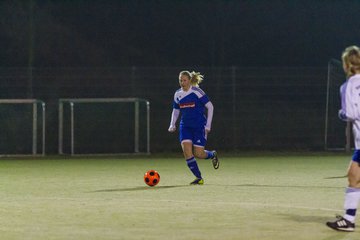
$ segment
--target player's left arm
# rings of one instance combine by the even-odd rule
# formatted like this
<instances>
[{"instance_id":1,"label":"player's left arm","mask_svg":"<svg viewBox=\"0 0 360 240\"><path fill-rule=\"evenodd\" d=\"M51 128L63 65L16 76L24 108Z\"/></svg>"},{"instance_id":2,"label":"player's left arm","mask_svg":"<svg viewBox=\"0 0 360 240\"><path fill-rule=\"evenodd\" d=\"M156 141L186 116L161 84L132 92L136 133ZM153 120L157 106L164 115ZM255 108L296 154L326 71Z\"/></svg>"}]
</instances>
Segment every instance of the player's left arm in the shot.
<instances>
[{"instance_id":1,"label":"player's left arm","mask_svg":"<svg viewBox=\"0 0 360 240\"><path fill-rule=\"evenodd\" d=\"M207 132L208 134L211 130L211 126L213 117L214 107L212 103L207 96L203 90L199 89L199 94L198 96L200 101L207 109L207 121L205 127L206 134Z\"/></svg>"},{"instance_id":2,"label":"player's left arm","mask_svg":"<svg viewBox=\"0 0 360 240\"><path fill-rule=\"evenodd\" d=\"M213 115L214 107L211 101L208 101L205 105L205 106L207 109L207 122L205 126L205 130L207 133L211 131L211 127Z\"/></svg>"}]
</instances>

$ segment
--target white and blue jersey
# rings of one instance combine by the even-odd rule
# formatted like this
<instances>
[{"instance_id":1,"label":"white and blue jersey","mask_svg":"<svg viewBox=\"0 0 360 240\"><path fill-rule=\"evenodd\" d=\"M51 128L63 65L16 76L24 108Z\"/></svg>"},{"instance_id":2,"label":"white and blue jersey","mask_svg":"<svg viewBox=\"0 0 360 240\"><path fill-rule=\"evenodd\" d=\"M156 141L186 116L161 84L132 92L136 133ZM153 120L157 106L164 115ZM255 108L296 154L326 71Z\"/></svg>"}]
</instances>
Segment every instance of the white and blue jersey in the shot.
<instances>
[{"instance_id":1,"label":"white and blue jersey","mask_svg":"<svg viewBox=\"0 0 360 240\"><path fill-rule=\"evenodd\" d=\"M353 160L360 163L360 74L355 74L357 75L352 76L340 87L341 105L341 114L338 116L342 115L341 118L346 120L352 122L353 131L355 146L355 153L353 157Z\"/></svg>"},{"instance_id":2,"label":"white and blue jersey","mask_svg":"<svg viewBox=\"0 0 360 240\"><path fill-rule=\"evenodd\" d=\"M174 96L173 107L175 109L180 110L181 116L180 126L179 137L180 142L187 141L191 141L195 146L199 146L204 147L206 143L206 137L205 126L207 122L205 115L205 105L210 101L204 91L197 87L191 86L188 91L185 91L181 88L175 92Z\"/></svg>"},{"instance_id":3,"label":"white and blue jersey","mask_svg":"<svg viewBox=\"0 0 360 240\"><path fill-rule=\"evenodd\" d=\"M356 74L348 79L340 88L341 102L341 106L342 110L346 116L346 118L350 121L360 121L360 74Z\"/></svg>"},{"instance_id":4,"label":"white and blue jersey","mask_svg":"<svg viewBox=\"0 0 360 240\"><path fill-rule=\"evenodd\" d=\"M197 87L191 86L188 91L185 91L181 88L175 92L174 97L173 108L179 109L181 113L181 117L180 126L194 128L204 128L206 123L205 110L205 104L209 102L209 100L207 96L203 90Z\"/></svg>"}]
</instances>

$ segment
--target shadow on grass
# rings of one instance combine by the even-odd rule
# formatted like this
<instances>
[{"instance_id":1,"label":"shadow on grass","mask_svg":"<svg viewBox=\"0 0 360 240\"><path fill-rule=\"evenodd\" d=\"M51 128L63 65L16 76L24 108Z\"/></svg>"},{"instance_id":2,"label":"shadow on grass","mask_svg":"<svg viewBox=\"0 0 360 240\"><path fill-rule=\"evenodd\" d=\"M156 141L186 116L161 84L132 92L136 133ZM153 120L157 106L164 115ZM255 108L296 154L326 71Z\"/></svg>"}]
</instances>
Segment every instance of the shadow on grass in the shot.
<instances>
[{"instance_id":1,"label":"shadow on grass","mask_svg":"<svg viewBox=\"0 0 360 240\"><path fill-rule=\"evenodd\" d=\"M327 186L317 186L293 185L279 185L261 184L241 184L235 185L213 184L205 184L208 185L226 187L250 187L269 188L297 188L304 189L317 188L322 189L326 188L333 189L342 189L345 187Z\"/></svg>"},{"instance_id":2,"label":"shadow on grass","mask_svg":"<svg viewBox=\"0 0 360 240\"><path fill-rule=\"evenodd\" d=\"M118 192L135 191L142 191L157 190L166 189L177 188L188 187L191 185L177 185L173 186L154 186L156 187L143 186L127 188L121 188L109 189L105 189L97 190L89 192L87 193L105 192Z\"/></svg>"},{"instance_id":3,"label":"shadow on grass","mask_svg":"<svg viewBox=\"0 0 360 240\"><path fill-rule=\"evenodd\" d=\"M231 187L244 187L265 188L296 188L305 189L318 188L322 189L326 188L331 189L343 189L343 187L325 186L314 186L292 185L281 185L259 184L244 184L234 185L228 184L230 185L222 184L207 184L203 186L210 186ZM146 186L142 186L126 188L124 188L102 189L88 192L88 193L105 192L124 192L139 191L143 191L169 189L177 188L192 187L194 186L189 185L173 185L171 186L158 186L152 187Z\"/></svg>"},{"instance_id":4,"label":"shadow on grass","mask_svg":"<svg viewBox=\"0 0 360 240\"><path fill-rule=\"evenodd\" d=\"M317 223L324 224L324 227L327 221L332 220L334 220L330 218L332 217L316 216L302 216L294 214L290 214L291 213L287 214L277 214L280 216L290 221L292 221L300 223L309 223L309 222L313 223Z\"/></svg>"},{"instance_id":5,"label":"shadow on grass","mask_svg":"<svg viewBox=\"0 0 360 240\"><path fill-rule=\"evenodd\" d=\"M338 176L326 177L323 179L336 179L347 178L347 175L342 175L344 176Z\"/></svg>"}]
</instances>

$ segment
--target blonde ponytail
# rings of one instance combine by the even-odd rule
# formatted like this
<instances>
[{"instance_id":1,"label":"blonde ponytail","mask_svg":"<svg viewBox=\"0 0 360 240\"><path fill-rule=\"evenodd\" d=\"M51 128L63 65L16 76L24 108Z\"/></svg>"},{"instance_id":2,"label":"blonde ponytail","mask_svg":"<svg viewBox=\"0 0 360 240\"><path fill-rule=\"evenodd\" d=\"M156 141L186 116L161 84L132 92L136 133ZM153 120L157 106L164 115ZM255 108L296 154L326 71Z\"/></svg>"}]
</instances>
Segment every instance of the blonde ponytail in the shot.
<instances>
[{"instance_id":1,"label":"blonde ponytail","mask_svg":"<svg viewBox=\"0 0 360 240\"><path fill-rule=\"evenodd\" d=\"M193 71L191 73L191 79L190 77L191 83L192 85L198 87L199 85L203 80L204 76L199 73L201 72L197 72Z\"/></svg>"}]
</instances>

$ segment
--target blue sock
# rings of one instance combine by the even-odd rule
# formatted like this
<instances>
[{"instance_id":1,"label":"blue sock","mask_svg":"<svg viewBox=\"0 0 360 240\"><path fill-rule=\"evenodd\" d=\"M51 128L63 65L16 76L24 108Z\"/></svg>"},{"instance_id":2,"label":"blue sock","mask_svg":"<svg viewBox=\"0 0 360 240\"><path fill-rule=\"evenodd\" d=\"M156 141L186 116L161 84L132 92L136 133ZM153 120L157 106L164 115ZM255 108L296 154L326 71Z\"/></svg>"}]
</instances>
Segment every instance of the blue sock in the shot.
<instances>
[{"instance_id":1,"label":"blue sock","mask_svg":"<svg viewBox=\"0 0 360 240\"><path fill-rule=\"evenodd\" d=\"M190 158L186 160L186 161L189 168L192 172L197 178L202 178L201 175L201 173L199 169L195 158L193 157Z\"/></svg>"},{"instance_id":2,"label":"blue sock","mask_svg":"<svg viewBox=\"0 0 360 240\"><path fill-rule=\"evenodd\" d=\"M208 156L204 159L210 159L214 157L214 155L213 151L211 151L205 150L205 152L207 155Z\"/></svg>"}]
</instances>

